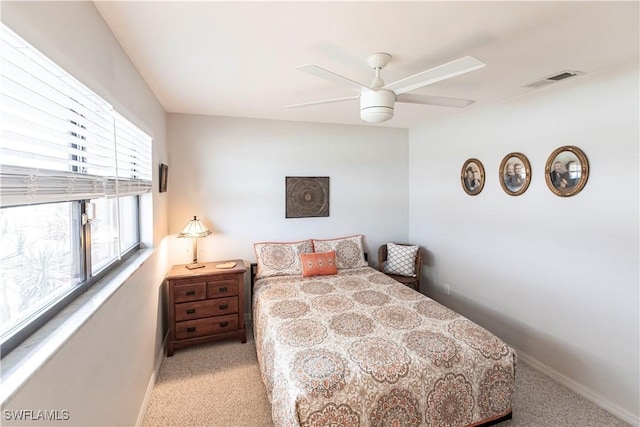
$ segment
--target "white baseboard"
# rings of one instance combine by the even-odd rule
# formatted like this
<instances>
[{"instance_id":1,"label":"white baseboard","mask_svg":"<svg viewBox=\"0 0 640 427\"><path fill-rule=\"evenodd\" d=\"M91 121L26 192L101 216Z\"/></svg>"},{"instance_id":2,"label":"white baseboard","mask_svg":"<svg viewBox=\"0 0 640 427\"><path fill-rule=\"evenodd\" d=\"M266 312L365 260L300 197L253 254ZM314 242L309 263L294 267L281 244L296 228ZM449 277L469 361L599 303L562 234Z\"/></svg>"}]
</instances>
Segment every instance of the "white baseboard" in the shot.
<instances>
[{"instance_id":1,"label":"white baseboard","mask_svg":"<svg viewBox=\"0 0 640 427\"><path fill-rule=\"evenodd\" d=\"M640 426L640 417L614 403L608 399L596 393L590 389L582 385L549 367L545 365L521 350L516 349L518 359L521 359L528 365L557 382L590 401L624 421L636 427Z\"/></svg>"},{"instance_id":2,"label":"white baseboard","mask_svg":"<svg viewBox=\"0 0 640 427\"><path fill-rule=\"evenodd\" d=\"M164 338L162 345L155 357L154 368L151 376L149 380L148 386L137 418L135 426L137 427L142 426L152 394L161 365L162 361L164 357L166 345L168 338L168 331Z\"/></svg>"}]
</instances>

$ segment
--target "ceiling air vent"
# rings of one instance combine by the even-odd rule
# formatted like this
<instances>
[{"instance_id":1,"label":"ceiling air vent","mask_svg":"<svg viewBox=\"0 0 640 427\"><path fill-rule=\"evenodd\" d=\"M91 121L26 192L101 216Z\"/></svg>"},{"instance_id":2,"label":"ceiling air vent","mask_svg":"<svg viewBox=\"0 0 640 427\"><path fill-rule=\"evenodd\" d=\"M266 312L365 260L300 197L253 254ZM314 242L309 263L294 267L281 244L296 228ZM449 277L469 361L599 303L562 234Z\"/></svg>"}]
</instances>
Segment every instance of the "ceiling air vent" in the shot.
<instances>
[{"instance_id":1,"label":"ceiling air vent","mask_svg":"<svg viewBox=\"0 0 640 427\"><path fill-rule=\"evenodd\" d=\"M578 71L572 71L566 70L559 73L554 74L546 77L541 80L525 85L527 87L537 88L553 84L566 79L580 75L585 73Z\"/></svg>"}]
</instances>

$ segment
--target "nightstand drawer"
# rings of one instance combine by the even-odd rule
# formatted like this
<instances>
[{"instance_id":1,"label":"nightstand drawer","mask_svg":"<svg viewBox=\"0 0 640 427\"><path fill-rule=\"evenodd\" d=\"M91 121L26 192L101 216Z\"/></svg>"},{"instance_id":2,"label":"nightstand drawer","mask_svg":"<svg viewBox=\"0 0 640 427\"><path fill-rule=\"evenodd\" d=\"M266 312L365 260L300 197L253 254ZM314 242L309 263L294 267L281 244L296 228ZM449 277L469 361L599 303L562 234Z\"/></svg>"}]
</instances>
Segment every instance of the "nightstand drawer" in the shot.
<instances>
[{"instance_id":1,"label":"nightstand drawer","mask_svg":"<svg viewBox=\"0 0 640 427\"><path fill-rule=\"evenodd\" d=\"M234 296L235 297L219 298L211 300L183 303L175 305L175 320L179 322L182 321L229 314L238 312L238 298Z\"/></svg>"},{"instance_id":2,"label":"nightstand drawer","mask_svg":"<svg viewBox=\"0 0 640 427\"><path fill-rule=\"evenodd\" d=\"M210 318L200 319L181 322L176 322L176 339L185 339L216 334L228 331L234 331L238 329L238 315L226 315Z\"/></svg>"},{"instance_id":3,"label":"nightstand drawer","mask_svg":"<svg viewBox=\"0 0 640 427\"><path fill-rule=\"evenodd\" d=\"M218 280L207 283L207 287L206 292L207 298L216 298L230 296L234 296L238 295L238 288L239 290L238 281L236 278L230 278L228 279Z\"/></svg>"},{"instance_id":4,"label":"nightstand drawer","mask_svg":"<svg viewBox=\"0 0 640 427\"><path fill-rule=\"evenodd\" d=\"M206 282L195 282L197 283L180 284L176 284L173 289L174 289L174 298L176 303L180 303L184 302L202 300L206 298Z\"/></svg>"}]
</instances>

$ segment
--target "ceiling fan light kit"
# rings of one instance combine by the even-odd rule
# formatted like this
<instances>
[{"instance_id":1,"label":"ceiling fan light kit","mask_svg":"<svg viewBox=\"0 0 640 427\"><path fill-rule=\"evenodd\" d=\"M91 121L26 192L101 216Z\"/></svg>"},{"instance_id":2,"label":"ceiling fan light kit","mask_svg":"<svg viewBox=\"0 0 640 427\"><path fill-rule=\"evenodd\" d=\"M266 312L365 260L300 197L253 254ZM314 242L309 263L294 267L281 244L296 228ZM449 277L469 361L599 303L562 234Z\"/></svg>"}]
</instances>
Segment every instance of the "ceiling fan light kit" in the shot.
<instances>
[{"instance_id":1,"label":"ceiling fan light kit","mask_svg":"<svg viewBox=\"0 0 640 427\"><path fill-rule=\"evenodd\" d=\"M391 119L394 114L394 105L396 98L395 94L391 90L382 89L375 91L363 88L360 97L361 119L370 123L380 123Z\"/></svg>"},{"instance_id":2,"label":"ceiling fan light kit","mask_svg":"<svg viewBox=\"0 0 640 427\"><path fill-rule=\"evenodd\" d=\"M384 53L377 53L367 57L367 62L374 71L374 77L370 86L365 85L315 65L308 64L297 67L297 69L315 76L340 84L359 89L361 119L366 122L373 123L378 123L390 120L394 115L394 108L395 102L399 102L460 108L467 107L475 102L471 100L414 94L398 96L412 90L472 71L476 70L485 66L483 62L471 56L467 56L416 74L386 85L381 76L381 70L391 61L391 55ZM287 106L287 108L295 108L335 102L339 102L358 98L358 95L340 98L309 102Z\"/></svg>"}]
</instances>

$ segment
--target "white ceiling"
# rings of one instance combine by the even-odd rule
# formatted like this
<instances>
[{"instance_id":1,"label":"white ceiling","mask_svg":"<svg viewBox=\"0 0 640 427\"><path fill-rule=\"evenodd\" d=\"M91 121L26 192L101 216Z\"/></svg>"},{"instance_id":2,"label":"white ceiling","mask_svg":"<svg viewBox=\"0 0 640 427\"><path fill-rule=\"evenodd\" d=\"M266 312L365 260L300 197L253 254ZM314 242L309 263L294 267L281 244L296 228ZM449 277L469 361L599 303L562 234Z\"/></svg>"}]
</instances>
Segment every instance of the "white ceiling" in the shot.
<instances>
[{"instance_id":1,"label":"white ceiling","mask_svg":"<svg viewBox=\"0 0 640 427\"><path fill-rule=\"evenodd\" d=\"M466 55L473 55L487 64L484 68L419 89L411 93L474 99L477 103L466 109L475 109L534 90L553 90L553 86L535 89L524 86L566 69L591 73L639 57L639 2L457 2L271 2L95 1L96 7L167 112L349 124L362 124L357 100L286 110L284 105L357 95L357 91L296 70L297 65L314 64L369 85L374 75L365 60L371 53L386 52L394 56L381 75L389 83ZM393 120L377 125L408 128L418 123L462 112L454 108L397 103Z\"/></svg>"}]
</instances>

